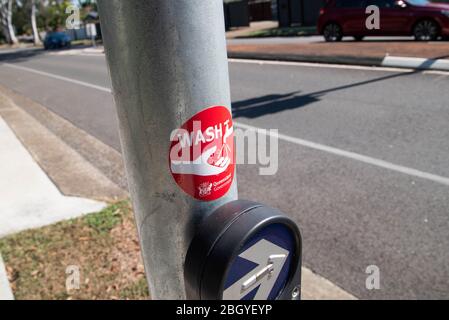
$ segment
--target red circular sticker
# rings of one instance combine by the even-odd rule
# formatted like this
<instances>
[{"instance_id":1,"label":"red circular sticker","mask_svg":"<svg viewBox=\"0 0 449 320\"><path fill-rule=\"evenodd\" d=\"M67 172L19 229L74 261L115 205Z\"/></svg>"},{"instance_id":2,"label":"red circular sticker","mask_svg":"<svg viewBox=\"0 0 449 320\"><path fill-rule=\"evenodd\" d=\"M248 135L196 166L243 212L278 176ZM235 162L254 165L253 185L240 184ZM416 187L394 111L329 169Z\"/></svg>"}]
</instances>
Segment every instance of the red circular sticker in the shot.
<instances>
[{"instance_id":1,"label":"red circular sticker","mask_svg":"<svg viewBox=\"0 0 449 320\"><path fill-rule=\"evenodd\" d=\"M235 169L234 148L234 136L232 116L228 109L222 106L214 106L200 112L187 121L183 126L172 133L169 160L170 170L176 182L186 193L199 200L208 201L219 199L227 193L233 182Z\"/></svg>"}]
</instances>

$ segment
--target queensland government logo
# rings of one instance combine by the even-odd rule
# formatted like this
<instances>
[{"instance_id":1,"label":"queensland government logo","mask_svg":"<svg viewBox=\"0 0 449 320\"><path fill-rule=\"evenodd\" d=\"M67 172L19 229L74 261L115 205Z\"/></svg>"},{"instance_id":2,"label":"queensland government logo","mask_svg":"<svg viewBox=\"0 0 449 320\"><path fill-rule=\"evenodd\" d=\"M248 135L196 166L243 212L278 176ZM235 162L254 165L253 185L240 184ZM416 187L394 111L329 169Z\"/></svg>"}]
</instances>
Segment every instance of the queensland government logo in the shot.
<instances>
[{"instance_id":1,"label":"queensland government logo","mask_svg":"<svg viewBox=\"0 0 449 320\"><path fill-rule=\"evenodd\" d=\"M212 192L212 183L205 182L201 184L200 184L198 188L200 197L204 197L209 196Z\"/></svg>"}]
</instances>

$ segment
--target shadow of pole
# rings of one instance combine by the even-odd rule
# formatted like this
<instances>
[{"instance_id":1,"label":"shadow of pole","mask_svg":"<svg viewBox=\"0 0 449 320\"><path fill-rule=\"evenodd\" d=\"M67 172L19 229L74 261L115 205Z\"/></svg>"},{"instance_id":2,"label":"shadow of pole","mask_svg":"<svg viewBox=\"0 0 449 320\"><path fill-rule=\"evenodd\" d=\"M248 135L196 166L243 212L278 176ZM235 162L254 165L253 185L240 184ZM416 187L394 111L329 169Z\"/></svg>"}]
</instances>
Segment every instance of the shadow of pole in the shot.
<instances>
[{"instance_id":1,"label":"shadow of pole","mask_svg":"<svg viewBox=\"0 0 449 320\"><path fill-rule=\"evenodd\" d=\"M411 75L421 73L423 70L415 70L410 72L406 71L386 76L349 84L301 95L298 95L299 91L283 94L272 94L254 98L234 102L232 106L233 110L233 114L235 118L241 117L252 118L256 118L267 114L271 114L283 111L304 107L312 103L319 101L321 97L329 93L362 86L383 81Z\"/></svg>"}]
</instances>

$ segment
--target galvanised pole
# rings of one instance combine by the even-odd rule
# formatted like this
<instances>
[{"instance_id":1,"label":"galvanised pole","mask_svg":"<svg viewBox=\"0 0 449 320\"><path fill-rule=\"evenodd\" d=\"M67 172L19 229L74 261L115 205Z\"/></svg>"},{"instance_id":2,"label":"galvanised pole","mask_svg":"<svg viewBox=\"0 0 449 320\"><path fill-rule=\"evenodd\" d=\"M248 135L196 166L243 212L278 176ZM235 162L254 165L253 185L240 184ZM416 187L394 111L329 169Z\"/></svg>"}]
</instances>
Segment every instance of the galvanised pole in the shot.
<instances>
[{"instance_id":1,"label":"galvanised pole","mask_svg":"<svg viewBox=\"0 0 449 320\"><path fill-rule=\"evenodd\" d=\"M186 252L199 222L219 206L237 198L237 188L235 178L229 191L220 199L206 202L197 200L181 190L172 177L168 159L171 132L199 112L211 106L226 106L230 111L230 94L225 32L222 0L98 0L103 36L119 121L121 140L130 191L133 202L147 278L149 282L151 297L155 299L185 299L183 268Z\"/></svg>"}]
</instances>

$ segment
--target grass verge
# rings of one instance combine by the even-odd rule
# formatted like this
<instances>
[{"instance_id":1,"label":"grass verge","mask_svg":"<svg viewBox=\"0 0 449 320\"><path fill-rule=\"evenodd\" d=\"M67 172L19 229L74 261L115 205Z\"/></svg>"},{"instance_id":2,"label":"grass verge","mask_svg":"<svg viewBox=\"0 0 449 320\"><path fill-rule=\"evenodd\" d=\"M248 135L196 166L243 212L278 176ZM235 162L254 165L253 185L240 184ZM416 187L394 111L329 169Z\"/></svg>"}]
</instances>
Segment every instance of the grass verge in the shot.
<instances>
[{"instance_id":1,"label":"grass verge","mask_svg":"<svg viewBox=\"0 0 449 320\"><path fill-rule=\"evenodd\" d=\"M288 27L284 28L274 28L262 30L254 31L249 33L245 35L240 36L237 38L249 38L272 37L278 37L305 36L309 36L316 35L317 31L316 27Z\"/></svg>"},{"instance_id":2,"label":"grass verge","mask_svg":"<svg viewBox=\"0 0 449 320\"><path fill-rule=\"evenodd\" d=\"M132 210L128 201L124 201L112 205L100 212L35 230L26 231L0 240L0 252L3 257L14 294L16 299L48 299L52 300L81 299L148 299L149 295L144 273ZM68 289L66 283L74 279L71 275L65 273L74 266L79 270L80 280L79 289Z\"/></svg>"},{"instance_id":3,"label":"grass verge","mask_svg":"<svg viewBox=\"0 0 449 320\"><path fill-rule=\"evenodd\" d=\"M85 40L73 40L71 43L72 47L81 46L91 46L92 44L92 40L88 39L83 39ZM97 39L96 42L97 46L98 45L104 44L103 43L101 39Z\"/></svg>"}]
</instances>

